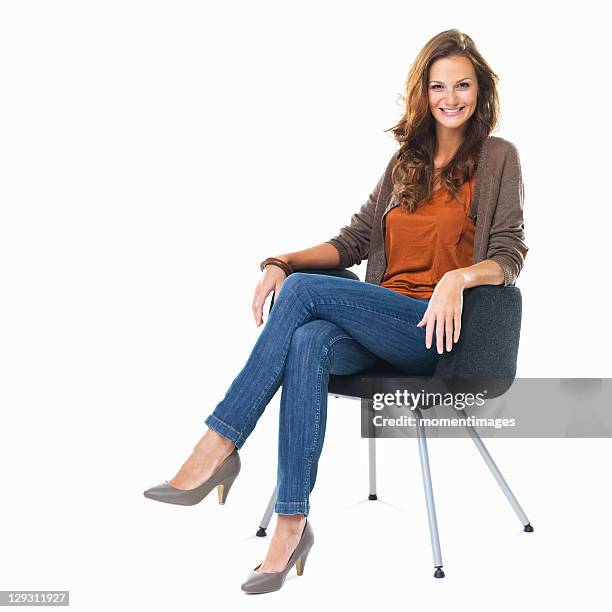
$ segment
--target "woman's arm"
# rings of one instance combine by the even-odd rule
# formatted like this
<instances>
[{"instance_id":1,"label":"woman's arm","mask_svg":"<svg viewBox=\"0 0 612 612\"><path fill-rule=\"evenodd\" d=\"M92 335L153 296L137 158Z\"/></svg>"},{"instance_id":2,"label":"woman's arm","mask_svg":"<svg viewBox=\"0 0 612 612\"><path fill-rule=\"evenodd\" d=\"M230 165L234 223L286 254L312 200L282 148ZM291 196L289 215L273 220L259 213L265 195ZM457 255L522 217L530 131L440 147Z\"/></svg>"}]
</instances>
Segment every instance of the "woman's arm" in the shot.
<instances>
[{"instance_id":1,"label":"woman's arm","mask_svg":"<svg viewBox=\"0 0 612 612\"><path fill-rule=\"evenodd\" d=\"M528 249L525 242L523 210L524 202L524 187L518 150L512 142L509 147L504 164L497 203L490 230L486 260L495 261L501 268L504 274L503 285L514 285L516 280L522 269Z\"/></svg>"},{"instance_id":2,"label":"woman's arm","mask_svg":"<svg viewBox=\"0 0 612 612\"><path fill-rule=\"evenodd\" d=\"M455 274L459 276L462 282L462 289L466 289L482 285L497 285L504 284L504 271L499 263L493 260L483 260L476 264L448 272L446 274Z\"/></svg>"},{"instance_id":3,"label":"woman's arm","mask_svg":"<svg viewBox=\"0 0 612 612\"><path fill-rule=\"evenodd\" d=\"M462 289L485 285L514 285L523 266L528 249L525 243L523 212L524 192L519 156L516 146L511 144L505 160L501 181L499 195L490 231L487 258L473 265L451 271L446 274L458 277Z\"/></svg>"},{"instance_id":4,"label":"woman's arm","mask_svg":"<svg viewBox=\"0 0 612 612\"><path fill-rule=\"evenodd\" d=\"M332 245L328 243L324 243L299 251L283 254L276 257L286 262L295 270L314 268L334 268L339 267L340 259L338 250Z\"/></svg>"}]
</instances>

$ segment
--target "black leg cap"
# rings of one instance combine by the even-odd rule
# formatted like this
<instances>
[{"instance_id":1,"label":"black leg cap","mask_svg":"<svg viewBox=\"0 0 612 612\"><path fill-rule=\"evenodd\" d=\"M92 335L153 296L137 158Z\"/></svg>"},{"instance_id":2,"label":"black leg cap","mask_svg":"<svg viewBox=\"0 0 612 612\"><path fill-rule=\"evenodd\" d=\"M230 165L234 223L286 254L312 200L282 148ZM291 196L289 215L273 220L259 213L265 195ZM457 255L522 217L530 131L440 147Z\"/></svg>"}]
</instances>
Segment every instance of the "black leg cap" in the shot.
<instances>
[{"instance_id":1,"label":"black leg cap","mask_svg":"<svg viewBox=\"0 0 612 612\"><path fill-rule=\"evenodd\" d=\"M376 500L378 499L376 494L369 494L368 499L371 500Z\"/></svg>"},{"instance_id":2,"label":"black leg cap","mask_svg":"<svg viewBox=\"0 0 612 612\"><path fill-rule=\"evenodd\" d=\"M266 537L267 533L265 528L260 527L257 532L256 535L258 537Z\"/></svg>"},{"instance_id":3,"label":"black leg cap","mask_svg":"<svg viewBox=\"0 0 612 612\"><path fill-rule=\"evenodd\" d=\"M534 529L529 522L528 524L524 526L524 531L527 532L533 532L534 530Z\"/></svg>"},{"instance_id":4,"label":"black leg cap","mask_svg":"<svg viewBox=\"0 0 612 612\"><path fill-rule=\"evenodd\" d=\"M434 573L434 577L437 578L444 578L445 576L445 574L441 568L441 565L440 567L436 567L436 569Z\"/></svg>"}]
</instances>

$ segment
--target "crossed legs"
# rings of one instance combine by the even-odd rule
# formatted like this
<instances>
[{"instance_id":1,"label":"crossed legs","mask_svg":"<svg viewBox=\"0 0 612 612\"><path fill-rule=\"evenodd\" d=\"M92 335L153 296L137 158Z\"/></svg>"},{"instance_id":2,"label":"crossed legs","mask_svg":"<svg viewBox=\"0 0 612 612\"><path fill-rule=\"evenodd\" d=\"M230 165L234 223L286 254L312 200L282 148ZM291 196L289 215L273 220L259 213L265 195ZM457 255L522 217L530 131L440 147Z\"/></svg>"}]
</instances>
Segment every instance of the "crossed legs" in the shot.
<instances>
[{"instance_id":1,"label":"crossed legs","mask_svg":"<svg viewBox=\"0 0 612 612\"><path fill-rule=\"evenodd\" d=\"M383 360L416 375L433 372L438 357L434 350L425 348L425 329L415 327L427 307L427 300L416 300L377 285L337 277L297 273L290 275L284 282L269 317L244 367L232 383L224 398L205 421L209 428L171 484L180 488L193 488L206 479L232 450L242 446L269 402L282 383L278 449L278 494L275 509L278 515L277 527L266 558L258 571L278 571L283 569L298 540L309 510L309 496L314 486L325 433L329 374L350 374L365 370Z\"/></svg>"}]
</instances>

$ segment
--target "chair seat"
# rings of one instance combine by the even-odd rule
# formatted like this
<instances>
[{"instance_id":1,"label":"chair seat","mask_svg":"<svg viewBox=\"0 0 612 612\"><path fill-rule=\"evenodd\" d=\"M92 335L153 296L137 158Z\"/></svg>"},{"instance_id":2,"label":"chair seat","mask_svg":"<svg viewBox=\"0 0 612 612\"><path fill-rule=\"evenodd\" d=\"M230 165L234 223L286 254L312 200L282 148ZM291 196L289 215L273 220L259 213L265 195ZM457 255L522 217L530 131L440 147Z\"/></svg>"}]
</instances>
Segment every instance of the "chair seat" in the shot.
<instances>
[{"instance_id":1,"label":"chair seat","mask_svg":"<svg viewBox=\"0 0 612 612\"><path fill-rule=\"evenodd\" d=\"M357 374L343 375L329 375L328 393L350 399L357 399L372 400L375 393L394 393L405 390L409 393L417 393L421 391L432 393L475 394L484 394L486 399L493 399L503 395L513 385L514 377L480 377L458 378L443 378L436 375L428 376L411 375L390 366L385 368L367 370Z\"/></svg>"},{"instance_id":2,"label":"chair seat","mask_svg":"<svg viewBox=\"0 0 612 612\"><path fill-rule=\"evenodd\" d=\"M384 367L371 369L358 374L338 375L330 375L328 389L328 393L355 399L372 399L373 392L393 392L397 386L393 384L395 379L409 376L404 372L389 365ZM370 388L362 382L364 378L372 379L376 383Z\"/></svg>"}]
</instances>

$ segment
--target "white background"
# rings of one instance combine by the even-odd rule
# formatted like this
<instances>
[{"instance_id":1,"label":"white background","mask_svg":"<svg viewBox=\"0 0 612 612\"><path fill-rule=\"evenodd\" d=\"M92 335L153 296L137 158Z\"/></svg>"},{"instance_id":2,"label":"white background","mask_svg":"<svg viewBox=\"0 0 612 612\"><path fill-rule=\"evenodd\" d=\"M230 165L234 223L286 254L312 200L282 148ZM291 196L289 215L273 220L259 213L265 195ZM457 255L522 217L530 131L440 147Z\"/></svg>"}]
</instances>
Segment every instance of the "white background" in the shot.
<instances>
[{"instance_id":1,"label":"white background","mask_svg":"<svg viewBox=\"0 0 612 612\"><path fill-rule=\"evenodd\" d=\"M264 555L269 541L253 536L275 481L279 391L241 452L243 470L224 507L217 504L215 492L195 508L159 504L143 498L142 490L173 476L206 428L203 423L242 366L260 332L250 310L262 258L328 241L364 202L396 147L388 130L401 117L397 99L417 51L437 32L455 27L471 35L501 80L502 124L496 133L518 145L524 175L527 260L519 280L524 308L518 375L525 377L608 377L611 334L609 322L610 199L607 190L610 138L609 31L598 2L563 3L405 2L21 2L0 4L0 337L1 465L0 589L69 589L74 610L190 610L234 608L310 610L337 601L346 609L470 607L477 610L543 607L604 609L609 577L609 440L490 440L490 450L536 529L527 535L469 440L431 440L430 453L446 579L434 580L416 440L382 440L378 449L379 502L367 502L367 441L359 437L358 403L330 397L327 433L310 515L317 539L302 578L292 571L281 592L248 598L239 584ZM364 279L366 262L354 270Z\"/></svg>"}]
</instances>

